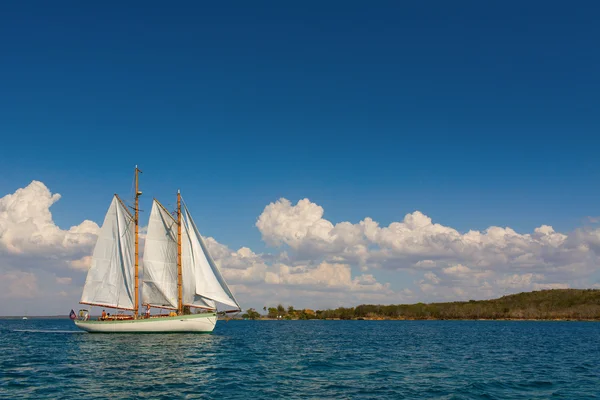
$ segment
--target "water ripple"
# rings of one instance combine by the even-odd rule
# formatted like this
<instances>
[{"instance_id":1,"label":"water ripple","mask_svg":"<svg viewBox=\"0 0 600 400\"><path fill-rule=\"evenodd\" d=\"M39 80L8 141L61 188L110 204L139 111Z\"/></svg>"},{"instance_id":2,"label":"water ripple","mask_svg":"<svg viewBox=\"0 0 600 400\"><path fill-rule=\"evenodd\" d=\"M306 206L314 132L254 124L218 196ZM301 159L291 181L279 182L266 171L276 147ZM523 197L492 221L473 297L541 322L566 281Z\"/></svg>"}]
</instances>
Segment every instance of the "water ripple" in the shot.
<instances>
[{"instance_id":1,"label":"water ripple","mask_svg":"<svg viewBox=\"0 0 600 400\"><path fill-rule=\"evenodd\" d=\"M218 399L326 398L347 399L509 399L598 398L600 383L600 324L569 322L451 321L241 321L219 322L213 335L97 335L81 333L69 321L55 320L0 321L0 398L62 398L66 399L97 398Z\"/></svg>"}]
</instances>

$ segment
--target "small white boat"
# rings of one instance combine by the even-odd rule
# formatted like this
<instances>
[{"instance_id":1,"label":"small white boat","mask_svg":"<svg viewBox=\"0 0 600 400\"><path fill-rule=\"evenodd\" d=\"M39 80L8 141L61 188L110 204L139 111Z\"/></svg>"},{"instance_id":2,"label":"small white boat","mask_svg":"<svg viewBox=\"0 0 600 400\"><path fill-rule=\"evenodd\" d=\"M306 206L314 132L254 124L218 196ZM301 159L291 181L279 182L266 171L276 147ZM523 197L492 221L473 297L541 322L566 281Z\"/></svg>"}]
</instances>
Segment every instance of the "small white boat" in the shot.
<instances>
[{"instance_id":1,"label":"small white boat","mask_svg":"<svg viewBox=\"0 0 600 400\"><path fill-rule=\"evenodd\" d=\"M24 316L22 319L25 320L29 319L28 318Z\"/></svg>"},{"instance_id":2,"label":"small white boat","mask_svg":"<svg viewBox=\"0 0 600 400\"><path fill-rule=\"evenodd\" d=\"M135 198L134 215L131 214L121 199L115 195L106 215L93 252L91 266L88 272L80 303L112 309L133 311L133 315L121 314L90 320L88 310L80 310L78 319L73 312L72 318L77 327L88 332L109 333L190 332L212 332L217 322L217 306L230 308L227 312L238 312L242 309L231 292L211 256L186 206L182 204L181 194L177 191L177 202L176 219L154 198L144 248L144 275L142 281L142 305L147 307L148 313L144 316L139 315L138 241L139 197L142 193L138 189L138 169L136 165L135 174ZM169 316L150 316L149 308L155 308L171 310ZM193 309L202 309L207 312L191 313Z\"/></svg>"}]
</instances>

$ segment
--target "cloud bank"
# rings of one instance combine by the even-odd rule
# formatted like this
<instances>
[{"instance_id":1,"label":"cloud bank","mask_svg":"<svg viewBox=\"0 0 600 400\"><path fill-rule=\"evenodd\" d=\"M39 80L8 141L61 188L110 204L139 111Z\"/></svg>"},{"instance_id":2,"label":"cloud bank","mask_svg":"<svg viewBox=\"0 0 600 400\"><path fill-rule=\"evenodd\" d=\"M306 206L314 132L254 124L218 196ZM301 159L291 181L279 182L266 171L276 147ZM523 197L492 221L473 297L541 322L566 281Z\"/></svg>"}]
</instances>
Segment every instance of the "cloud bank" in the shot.
<instances>
[{"instance_id":1,"label":"cloud bank","mask_svg":"<svg viewBox=\"0 0 600 400\"><path fill-rule=\"evenodd\" d=\"M366 302L389 303L488 298L516 292L548 288L591 287L598 284L598 256L600 248L600 229L578 229L568 234L556 232L551 226L543 225L528 233L521 234L508 227L490 227L483 231L461 232L433 221L420 211L409 213L400 221L384 226L367 217L357 223L344 222L334 223L324 218L324 208L304 198L295 204L286 199L281 199L266 206L255 225L272 252L259 254L246 247L234 251L211 237L205 237L208 248L235 293L244 306L261 308L281 302L299 307L317 308L355 305ZM60 199L60 194L53 194L42 182L34 181L27 186L0 198L0 298L7 308L0 307L0 313L7 314L14 304L39 301L52 305L45 313L64 313L64 308L76 307L99 228L95 222L87 221L63 230L53 222L50 207Z\"/></svg>"},{"instance_id":2,"label":"cloud bank","mask_svg":"<svg viewBox=\"0 0 600 400\"><path fill-rule=\"evenodd\" d=\"M600 242L600 229L578 229L568 235L556 232L551 226L543 225L526 234L520 234L508 227L490 227L483 231L459 232L455 229L434 222L420 211L406 214L403 220L383 227L369 217L357 223L342 222L335 224L323 218L323 208L305 198L294 205L286 198L268 205L258 219L256 225L266 243L285 248L292 259L306 259L355 265L363 271L403 271L415 276L414 285L418 291L410 290L417 300L451 300L473 298L487 298L520 291L577 286L591 287L597 280L598 251Z\"/></svg>"}]
</instances>

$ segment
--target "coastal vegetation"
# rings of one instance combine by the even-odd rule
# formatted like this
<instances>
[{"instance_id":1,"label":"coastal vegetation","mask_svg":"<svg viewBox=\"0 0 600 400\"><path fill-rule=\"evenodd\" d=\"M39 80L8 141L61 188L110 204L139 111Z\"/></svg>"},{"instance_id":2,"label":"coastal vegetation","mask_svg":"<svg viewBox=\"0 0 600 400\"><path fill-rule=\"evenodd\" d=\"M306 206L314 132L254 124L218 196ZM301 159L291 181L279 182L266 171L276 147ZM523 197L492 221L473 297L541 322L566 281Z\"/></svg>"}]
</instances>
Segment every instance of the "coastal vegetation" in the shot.
<instances>
[{"instance_id":1,"label":"coastal vegetation","mask_svg":"<svg viewBox=\"0 0 600 400\"><path fill-rule=\"evenodd\" d=\"M249 309L241 317L249 319L340 319L344 320L359 319L379 320L383 319L406 320L482 319L495 320L501 319L522 320L534 319L539 320L600 320L600 290L592 289L555 289L529 292L504 296L497 299L476 301L472 300L460 302L403 304L399 305L360 305L356 307L312 311L308 309L296 310L292 305L287 308L280 304L276 307L263 308L264 315L253 309Z\"/></svg>"}]
</instances>

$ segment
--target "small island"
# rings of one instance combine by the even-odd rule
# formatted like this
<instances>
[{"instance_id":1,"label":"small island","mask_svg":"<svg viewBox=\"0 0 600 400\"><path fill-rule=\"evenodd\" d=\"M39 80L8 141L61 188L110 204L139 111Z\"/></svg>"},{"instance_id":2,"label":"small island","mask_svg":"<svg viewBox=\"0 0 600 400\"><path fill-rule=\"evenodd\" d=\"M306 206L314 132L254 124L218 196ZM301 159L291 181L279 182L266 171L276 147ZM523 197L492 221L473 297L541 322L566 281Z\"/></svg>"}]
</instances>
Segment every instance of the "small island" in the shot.
<instances>
[{"instance_id":1,"label":"small island","mask_svg":"<svg viewBox=\"0 0 600 400\"><path fill-rule=\"evenodd\" d=\"M439 303L421 303L405 305L360 305L356 307L321 310L312 310L308 309L296 310L292 305L287 308L280 304L276 307L263 307L264 315L252 308L248 309L241 317L245 319L261 320L306 320L311 319L334 320L573 320L600 321L600 289L553 289L521 293L504 296L497 299L488 300Z\"/></svg>"}]
</instances>

